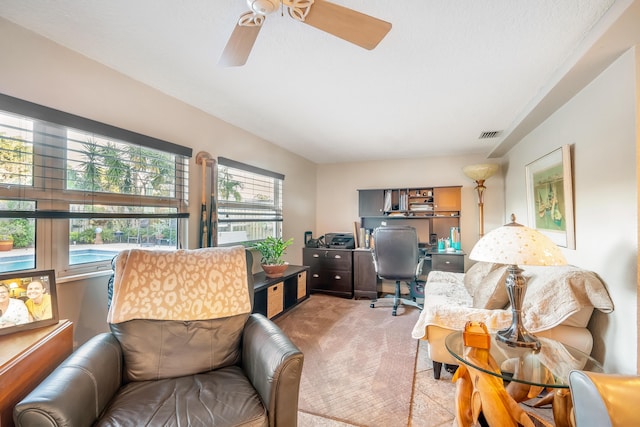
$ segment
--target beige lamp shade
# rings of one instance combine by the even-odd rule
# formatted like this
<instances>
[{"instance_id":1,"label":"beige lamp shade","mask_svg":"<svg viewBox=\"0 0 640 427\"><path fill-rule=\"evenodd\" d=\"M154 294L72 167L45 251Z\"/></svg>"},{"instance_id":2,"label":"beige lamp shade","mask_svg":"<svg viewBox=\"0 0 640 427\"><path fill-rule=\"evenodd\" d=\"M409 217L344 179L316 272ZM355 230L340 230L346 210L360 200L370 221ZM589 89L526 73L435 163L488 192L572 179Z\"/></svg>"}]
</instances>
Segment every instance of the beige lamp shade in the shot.
<instances>
[{"instance_id":1,"label":"beige lamp shade","mask_svg":"<svg viewBox=\"0 0 640 427\"><path fill-rule=\"evenodd\" d=\"M515 223L515 216L512 215L512 222L493 230L485 235L476 243L469 256L472 260L513 265L532 265L542 266L565 265L566 260L560 249L546 236L534 229Z\"/></svg>"},{"instance_id":2,"label":"beige lamp shade","mask_svg":"<svg viewBox=\"0 0 640 427\"><path fill-rule=\"evenodd\" d=\"M485 235L476 243L469 256L473 260L496 263L507 264L509 273L505 281L508 296L512 311L512 323L509 328L501 330L496 333L496 338L512 346L540 349L541 343L536 337L525 329L523 324L522 309L527 285L526 280L522 275L522 270L518 265L552 266L566 264L566 259L558 247L546 236L535 230L522 225L515 222L515 216L511 215L512 222L493 230Z\"/></svg>"},{"instance_id":3,"label":"beige lamp shade","mask_svg":"<svg viewBox=\"0 0 640 427\"><path fill-rule=\"evenodd\" d=\"M495 174L499 169L499 164L494 164L488 163L486 164L479 164L471 165L463 167L463 173L468 177L475 181L483 181L489 178Z\"/></svg>"}]
</instances>

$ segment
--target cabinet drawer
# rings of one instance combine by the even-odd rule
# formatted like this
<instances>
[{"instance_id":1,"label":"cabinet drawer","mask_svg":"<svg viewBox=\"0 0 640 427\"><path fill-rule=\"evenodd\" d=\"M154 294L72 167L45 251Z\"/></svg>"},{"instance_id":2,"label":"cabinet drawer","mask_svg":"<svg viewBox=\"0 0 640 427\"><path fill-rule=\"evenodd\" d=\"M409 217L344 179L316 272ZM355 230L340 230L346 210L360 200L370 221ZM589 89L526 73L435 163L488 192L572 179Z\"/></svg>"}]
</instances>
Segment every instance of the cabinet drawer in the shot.
<instances>
[{"instance_id":1,"label":"cabinet drawer","mask_svg":"<svg viewBox=\"0 0 640 427\"><path fill-rule=\"evenodd\" d=\"M307 272L305 271L298 274L297 283L297 299L299 299L304 298L307 294Z\"/></svg>"},{"instance_id":2,"label":"cabinet drawer","mask_svg":"<svg viewBox=\"0 0 640 427\"><path fill-rule=\"evenodd\" d=\"M305 262L305 264L324 269L328 269L330 268L338 270L343 269L351 269L351 262L352 264L351 256L352 256L351 252L337 251L321 250L319 251L314 251L307 255Z\"/></svg>"},{"instance_id":3,"label":"cabinet drawer","mask_svg":"<svg viewBox=\"0 0 640 427\"><path fill-rule=\"evenodd\" d=\"M432 270L436 270L443 271L464 273L464 256L459 255L433 254L432 257Z\"/></svg>"},{"instance_id":4,"label":"cabinet drawer","mask_svg":"<svg viewBox=\"0 0 640 427\"><path fill-rule=\"evenodd\" d=\"M312 290L319 290L334 291L338 293L347 293L352 294L352 274L350 270L322 270L322 271L311 272L310 285Z\"/></svg>"},{"instance_id":5,"label":"cabinet drawer","mask_svg":"<svg viewBox=\"0 0 640 427\"><path fill-rule=\"evenodd\" d=\"M283 311L283 294L284 282L279 282L267 288L267 317L271 318Z\"/></svg>"}]
</instances>

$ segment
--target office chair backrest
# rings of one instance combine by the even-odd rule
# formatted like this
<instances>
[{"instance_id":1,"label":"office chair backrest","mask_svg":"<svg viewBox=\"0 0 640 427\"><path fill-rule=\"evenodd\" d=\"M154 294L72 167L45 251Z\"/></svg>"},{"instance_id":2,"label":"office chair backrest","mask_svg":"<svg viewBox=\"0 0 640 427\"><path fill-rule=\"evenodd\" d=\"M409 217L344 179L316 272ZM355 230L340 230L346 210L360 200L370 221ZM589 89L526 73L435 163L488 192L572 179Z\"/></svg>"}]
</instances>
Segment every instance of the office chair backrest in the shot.
<instances>
[{"instance_id":1,"label":"office chair backrest","mask_svg":"<svg viewBox=\"0 0 640 427\"><path fill-rule=\"evenodd\" d=\"M419 261L418 241L416 228L407 226L385 226L374 229L374 249L373 253L374 263L378 276L383 279L390 280L412 280L416 277L416 272Z\"/></svg>"}]
</instances>

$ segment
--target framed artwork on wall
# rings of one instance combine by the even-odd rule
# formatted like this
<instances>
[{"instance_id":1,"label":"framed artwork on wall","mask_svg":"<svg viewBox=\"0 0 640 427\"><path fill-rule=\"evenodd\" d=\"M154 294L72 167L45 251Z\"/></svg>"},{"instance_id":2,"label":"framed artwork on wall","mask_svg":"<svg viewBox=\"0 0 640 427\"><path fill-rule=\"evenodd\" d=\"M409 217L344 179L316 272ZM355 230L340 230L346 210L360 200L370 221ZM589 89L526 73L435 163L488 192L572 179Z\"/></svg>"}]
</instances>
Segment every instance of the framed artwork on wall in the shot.
<instances>
[{"instance_id":1,"label":"framed artwork on wall","mask_svg":"<svg viewBox=\"0 0 640 427\"><path fill-rule=\"evenodd\" d=\"M546 235L559 246L575 250L575 240L573 194L571 153L569 144L563 146L526 165L527 207L530 227L535 229Z\"/></svg>"}]
</instances>

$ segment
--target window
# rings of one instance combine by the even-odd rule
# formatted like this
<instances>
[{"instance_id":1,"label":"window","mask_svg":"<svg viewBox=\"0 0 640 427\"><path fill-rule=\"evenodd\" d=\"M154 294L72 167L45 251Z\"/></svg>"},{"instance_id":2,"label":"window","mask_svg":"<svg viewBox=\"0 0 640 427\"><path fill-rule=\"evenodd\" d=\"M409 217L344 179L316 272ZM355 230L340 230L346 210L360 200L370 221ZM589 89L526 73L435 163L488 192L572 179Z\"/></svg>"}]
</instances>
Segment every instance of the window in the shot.
<instances>
[{"instance_id":1,"label":"window","mask_svg":"<svg viewBox=\"0 0 640 427\"><path fill-rule=\"evenodd\" d=\"M0 218L0 273L15 270L35 269L35 256L32 251L23 250L19 251L18 249L32 247L35 240L35 219L31 218L5 217L7 218ZM35 202L29 201L5 200L0 200L0 211L35 211ZM16 247L16 251L12 250Z\"/></svg>"},{"instance_id":2,"label":"window","mask_svg":"<svg viewBox=\"0 0 640 427\"><path fill-rule=\"evenodd\" d=\"M187 209L188 159L191 155L190 149L0 94L0 240L12 241L11 245L0 245L0 272L36 269L56 269L58 276L81 274L110 268L110 260L121 250L136 247L144 247L162 250L181 246L182 230L186 228Z\"/></svg>"},{"instance_id":3,"label":"window","mask_svg":"<svg viewBox=\"0 0 640 427\"><path fill-rule=\"evenodd\" d=\"M218 245L236 243L249 244L263 239L269 236L282 237L282 191L284 175L255 167L224 158L219 158L217 174L218 204Z\"/></svg>"}]
</instances>

